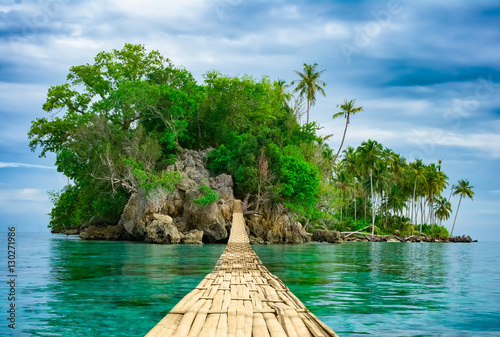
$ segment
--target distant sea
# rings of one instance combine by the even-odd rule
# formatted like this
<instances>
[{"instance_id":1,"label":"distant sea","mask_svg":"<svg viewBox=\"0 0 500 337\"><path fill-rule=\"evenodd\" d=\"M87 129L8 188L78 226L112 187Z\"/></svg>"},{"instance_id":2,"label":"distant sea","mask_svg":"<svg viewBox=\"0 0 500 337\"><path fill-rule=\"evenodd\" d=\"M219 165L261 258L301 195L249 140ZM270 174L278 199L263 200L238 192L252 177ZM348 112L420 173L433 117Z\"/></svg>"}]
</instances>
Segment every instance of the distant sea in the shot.
<instances>
[{"instance_id":1,"label":"distant sea","mask_svg":"<svg viewBox=\"0 0 500 337\"><path fill-rule=\"evenodd\" d=\"M340 245L320 244L254 246L255 250L269 270L280 278L309 309L340 336L500 336L500 242L481 242L473 244L407 243L348 243ZM7 236L3 232L0 236L4 248L0 258L2 274L0 336L144 336L186 294L213 268L225 245L156 245L126 242L83 241L76 237L46 233L17 233L15 279L15 331L8 327L9 293L7 262Z\"/></svg>"}]
</instances>

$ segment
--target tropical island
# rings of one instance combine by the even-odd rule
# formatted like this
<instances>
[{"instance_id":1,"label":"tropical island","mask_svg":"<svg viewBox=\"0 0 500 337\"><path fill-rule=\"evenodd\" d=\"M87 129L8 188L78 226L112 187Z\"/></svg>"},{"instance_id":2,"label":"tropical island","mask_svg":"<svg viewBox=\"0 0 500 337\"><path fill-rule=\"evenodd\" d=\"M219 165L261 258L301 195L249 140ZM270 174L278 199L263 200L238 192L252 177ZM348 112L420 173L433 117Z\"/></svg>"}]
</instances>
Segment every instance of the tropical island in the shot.
<instances>
[{"instance_id":1,"label":"tropical island","mask_svg":"<svg viewBox=\"0 0 500 337\"><path fill-rule=\"evenodd\" d=\"M342 148L351 117L364 110L354 99L347 99L332 112L332 118L345 118L345 128L340 148L332 149L326 142L334 135L321 133L322 127L309 119L309 112L319 94L325 94L317 64L304 64L303 71L295 71L298 79L287 85L284 80L258 79L248 75L232 77L211 70L204 75L204 83L200 85L186 68L176 66L157 51L148 52L143 45L126 44L123 49L98 53L93 63L71 67L66 83L49 88L43 109L51 115L34 120L28 135L32 152L40 149L42 158L49 152L55 153L57 170L72 180L63 190L49 192L54 206L49 214L51 231L78 234L83 239L144 241L154 243L227 243L230 230L234 199L240 199L251 243L302 243L310 241L340 242L344 240L383 241L471 242L470 237L453 238L453 229L462 199L473 197L472 186L464 179L453 185L449 198L443 195L449 179L441 169L441 162L425 164L420 158L411 162L375 140L368 140L355 147ZM459 196L451 234L441 223L452 215L451 197Z\"/></svg>"}]
</instances>

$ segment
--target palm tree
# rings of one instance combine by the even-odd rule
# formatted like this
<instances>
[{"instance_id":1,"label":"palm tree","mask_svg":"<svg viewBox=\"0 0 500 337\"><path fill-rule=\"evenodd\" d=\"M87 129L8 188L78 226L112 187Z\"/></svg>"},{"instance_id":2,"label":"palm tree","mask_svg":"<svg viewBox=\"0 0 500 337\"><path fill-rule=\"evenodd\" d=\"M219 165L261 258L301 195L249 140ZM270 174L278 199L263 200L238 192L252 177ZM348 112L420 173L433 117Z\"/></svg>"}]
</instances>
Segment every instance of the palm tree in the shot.
<instances>
[{"instance_id":1,"label":"palm tree","mask_svg":"<svg viewBox=\"0 0 500 337\"><path fill-rule=\"evenodd\" d=\"M399 154L393 153L391 158L389 162L391 170L394 172L395 176L396 183L403 185L404 185L404 179L405 171L407 167L406 159Z\"/></svg>"},{"instance_id":2,"label":"palm tree","mask_svg":"<svg viewBox=\"0 0 500 337\"><path fill-rule=\"evenodd\" d=\"M393 184L387 196L388 197L386 203L387 207L391 210L392 210L397 214L401 214L403 210L403 209L407 207L405 200L405 196L404 192L399 185L395 184Z\"/></svg>"},{"instance_id":3,"label":"palm tree","mask_svg":"<svg viewBox=\"0 0 500 337\"><path fill-rule=\"evenodd\" d=\"M452 212L451 203L444 197L439 196L435 201L434 208L435 217L436 216L439 220L441 226L442 220L447 220L449 219Z\"/></svg>"},{"instance_id":4,"label":"palm tree","mask_svg":"<svg viewBox=\"0 0 500 337\"><path fill-rule=\"evenodd\" d=\"M425 173L425 166L420 158L415 161L409 164L408 169L408 177L412 180L414 180L413 196L412 201L412 208L411 217L414 224L418 223L417 222L417 216L415 201L417 188L417 182L419 182L421 187L426 186ZM415 213L415 221L413 219Z\"/></svg>"},{"instance_id":5,"label":"palm tree","mask_svg":"<svg viewBox=\"0 0 500 337\"><path fill-rule=\"evenodd\" d=\"M467 180L462 179L458 181L458 185L454 186L453 195L461 194L460 195L459 203L458 205L452 229L450 236L454 235L453 234L454 229L457 216L461 201L463 197L467 197L473 200L473 197L474 193L472 190L473 186L470 186L468 180Z\"/></svg>"},{"instance_id":6,"label":"palm tree","mask_svg":"<svg viewBox=\"0 0 500 337\"><path fill-rule=\"evenodd\" d=\"M361 169L365 174L370 175L370 184L372 207L372 235L374 235L374 221L375 217L374 210L375 212L373 201L373 170L379 165L381 160L380 155L383 149L383 145L375 141L369 139L368 141L362 143L359 148L359 164ZM365 202L365 211L366 209L366 200Z\"/></svg>"},{"instance_id":7,"label":"palm tree","mask_svg":"<svg viewBox=\"0 0 500 337\"><path fill-rule=\"evenodd\" d=\"M291 93L287 92L290 85L286 84L286 80L278 79L278 80L274 82L274 87L276 91L278 100L280 103L282 107L286 105L291 98L292 97Z\"/></svg>"},{"instance_id":8,"label":"palm tree","mask_svg":"<svg viewBox=\"0 0 500 337\"><path fill-rule=\"evenodd\" d=\"M373 171L373 188L378 194L380 198L380 206L379 210L382 214L382 203L385 195L389 192L392 187L394 179L394 174L388 170L386 166L382 165L378 165ZM387 204L386 206L386 225L387 223Z\"/></svg>"},{"instance_id":9,"label":"palm tree","mask_svg":"<svg viewBox=\"0 0 500 337\"><path fill-rule=\"evenodd\" d=\"M345 170L343 170L338 173L336 178L337 178L334 184L334 186L340 189L341 191L341 196L342 198L340 210L340 220L342 223L342 212L345 200L345 196L346 192L348 192L353 189L352 188L354 183L354 178ZM347 204L346 207L347 209Z\"/></svg>"},{"instance_id":10,"label":"palm tree","mask_svg":"<svg viewBox=\"0 0 500 337\"><path fill-rule=\"evenodd\" d=\"M299 95L303 97L305 96L307 100L307 119L306 123L309 124L309 113L310 107L315 105L316 99L316 93L319 92L326 96L324 91L321 86L321 85L325 87L326 83L319 79L321 75L325 70L317 71L318 64L309 65L304 62L304 73L294 70L296 74L300 77L299 82L297 86L294 90L294 92L299 92ZM294 85L295 81L292 81L291 84Z\"/></svg>"},{"instance_id":11,"label":"palm tree","mask_svg":"<svg viewBox=\"0 0 500 337\"><path fill-rule=\"evenodd\" d=\"M350 121L350 115L353 115L360 111L363 111L363 107L354 107L355 99L348 101L346 98L343 105L337 105L337 109L338 108L340 107L342 111L338 112L339 113L334 114L332 118L334 119L343 115L346 119L346 124L341 144L337 153L335 157L334 158L333 162L335 162L342 148L345 138L347 128Z\"/></svg>"},{"instance_id":12,"label":"palm tree","mask_svg":"<svg viewBox=\"0 0 500 337\"><path fill-rule=\"evenodd\" d=\"M358 184L357 177L359 180L359 174L358 161L357 154L354 148L349 145L343 152L344 156L341 163L343 168L349 175L353 177L352 191L354 197L353 202L354 200L354 216L355 222L357 219L357 188Z\"/></svg>"},{"instance_id":13,"label":"palm tree","mask_svg":"<svg viewBox=\"0 0 500 337\"><path fill-rule=\"evenodd\" d=\"M427 199L429 206L429 221L431 224L435 224L434 217L433 207L434 205L434 199L433 201L435 195L440 196L442 191L448 184L446 181L448 178L435 164L431 164L427 166L424 174L427 183L425 187L425 191L427 195Z\"/></svg>"}]
</instances>

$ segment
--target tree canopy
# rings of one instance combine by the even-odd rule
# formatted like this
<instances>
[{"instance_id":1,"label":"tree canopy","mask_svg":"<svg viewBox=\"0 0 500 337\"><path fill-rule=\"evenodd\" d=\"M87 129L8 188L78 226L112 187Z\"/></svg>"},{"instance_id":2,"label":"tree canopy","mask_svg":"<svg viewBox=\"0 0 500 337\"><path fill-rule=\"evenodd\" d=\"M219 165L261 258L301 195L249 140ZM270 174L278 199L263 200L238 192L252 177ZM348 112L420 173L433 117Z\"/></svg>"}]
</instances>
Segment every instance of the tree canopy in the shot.
<instances>
[{"instance_id":1,"label":"tree canopy","mask_svg":"<svg viewBox=\"0 0 500 337\"><path fill-rule=\"evenodd\" d=\"M326 177L321 170L330 168L331 151L317 134L315 124L302 125L297 121L296 112L288 104L291 95L283 81L272 81L267 77L256 79L247 75L236 77L226 76L216 71L206 72L204 84L198 84L190 72L183 68L174 66L170 60L156 51L148 52L143 45L125 44L124 49L98 53L93 63L71 67L66 82L49 88L43 109L50 115L33 121L29 134L31 150L40 150L40 156L45 156L47 152L55 152L57 169L72 180L73 185L51 195L55 205L51 215L51 228L76 226L96 216L109 219L110 224L118 218L130 194L134 192L146 194L155 188L167 189L176 182L177 177L162 172L183 148L198 149L210 147L215 148L209 155L208 167L214 172L225 172L233 175L237 197L247 198L257 209L266 203L283 203L302 216L312 215L318 195L319 182Z\"/></svg>"}]
</instances>

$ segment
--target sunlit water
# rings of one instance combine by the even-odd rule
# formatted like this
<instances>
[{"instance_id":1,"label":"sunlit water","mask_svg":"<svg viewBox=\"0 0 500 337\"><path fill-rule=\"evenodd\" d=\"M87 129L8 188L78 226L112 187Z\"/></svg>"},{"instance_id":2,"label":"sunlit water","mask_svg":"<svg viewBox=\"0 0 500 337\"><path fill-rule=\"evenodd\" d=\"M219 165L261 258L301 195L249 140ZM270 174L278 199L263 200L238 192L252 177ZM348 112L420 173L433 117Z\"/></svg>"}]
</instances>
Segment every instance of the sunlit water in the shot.
<instances>
[{"instance_id":1,"label":"sunlit water","mask_svg":"<svg viewBox=\"0 0 500 337\"><path fill-rule=\"evenodd\" d=\"M341 336L500 336L500 243L481 242L476 244L394 243L348 243L341 245L320 244L260 246L254 248L268 269L283 280L308 308ZM18 233L16 320L16 332L7 327L6 313L8 301L6 283L2 282L1 293L2 313L0 324L0 336L143 336L186 294L212 269L225 246L221 245L155 245L125 242L92 242L62 235ZM3 279L7 280L5 249L1 259ZM0 234L1 241L6 243L6 234Z\"/></svg>"}]
</instances>

